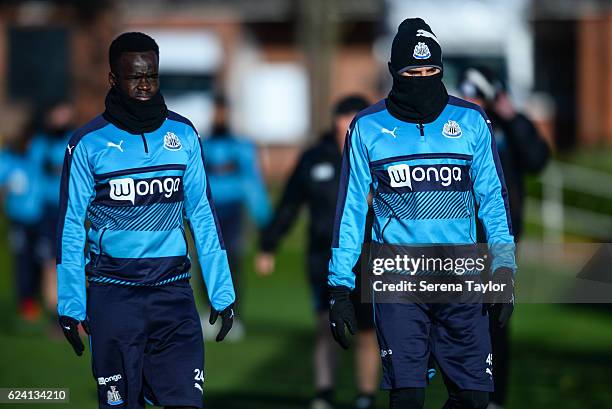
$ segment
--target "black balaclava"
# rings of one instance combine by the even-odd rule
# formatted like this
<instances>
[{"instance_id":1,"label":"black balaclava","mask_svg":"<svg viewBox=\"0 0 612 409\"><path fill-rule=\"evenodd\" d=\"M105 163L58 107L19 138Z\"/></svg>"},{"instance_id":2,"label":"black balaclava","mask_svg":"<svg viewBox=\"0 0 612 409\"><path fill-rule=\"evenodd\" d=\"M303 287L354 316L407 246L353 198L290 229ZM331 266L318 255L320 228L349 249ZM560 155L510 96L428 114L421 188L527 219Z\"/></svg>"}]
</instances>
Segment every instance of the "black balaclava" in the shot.
<instances>
[{"instance_id":1,"label":"black balaclava","mask_svg":"<svg viewBox=\"0 0 612 409\"><path fill-rule=\"evenodd\" d=\"M391 59L388 65L393 79L393 85L386 101L386 105L391 114L401 120L416 123L426 123L433 122L439 115L445 107L448 101L448 94L442 80L443 75L442 52L437 39L428 24L419 18L405 19L399 26L392 45ZM405 71L419 67L438 67L442 72L432 76L420 76L408 77L400 75Z\"/></svg>"},{"instance_id":2,"label":"black balaclava","mask_svg":"<svg viewBox=\"0 0 612 409\"><path fill-rule=\"evenodd\" d=\"M104 118L119 128L133 134L139 134L147 132L153 132L161 126L167 117L168 110L161 92L156 93L150 100L143 101L132 98L117 86L112 86L107 95L105 101L106 110L103 114ZM109 61L112 72L118 76L116 64L123 52L141 52L154 51L159 58L159 48L153 39L144 33L136 32L128 32L120 35L112 42L109 51Z\"/></svg>"}]
</instances>

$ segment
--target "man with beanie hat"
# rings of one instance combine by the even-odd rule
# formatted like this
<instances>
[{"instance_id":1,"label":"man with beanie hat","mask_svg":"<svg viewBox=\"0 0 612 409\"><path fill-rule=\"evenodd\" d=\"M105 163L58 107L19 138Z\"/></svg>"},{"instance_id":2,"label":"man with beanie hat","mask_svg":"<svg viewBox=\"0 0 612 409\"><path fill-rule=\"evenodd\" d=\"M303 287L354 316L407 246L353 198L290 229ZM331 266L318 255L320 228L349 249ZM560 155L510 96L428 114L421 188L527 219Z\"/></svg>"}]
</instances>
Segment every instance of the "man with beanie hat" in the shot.
<instances>
[{"instance_id":1,"label":"man with beanie hat","mask_svg":"<svg viewBox=\"0 0 612 409\"><path fill-rule=\"evenodd\" d=\"M429 26L421 19L408 19L401 23L392 45L391 60L388 64L393 81L393 85L386 102L388 110L396 117L404 121L421 124L433 122L437 118L448 103L448 95L442 80L442 54L440 44Z\"/></svg>"},{"instance_id":2,"label":"man with beanie hat","mask_svg":"<svg viewBox=\"0 0 612 409\"><path fill-rule=\"evenodd\" d=\"M390 391L390 409L422 408L424 404L428 359L433 356L440 369L449 393L445 408L485 408L493 390L492 363L488 314L492 315L494 325L504 326L513 310L515 261L512 228L504 179L489 121L482 108L448 94L442 81L443 69L441 46L431 28L421 18L403 20L393 41L389 70L393 78L393 85L388 97L356 115L349 128L344 149L328 279L330 298L330 323L333 336L342 345L346 345L345 325L351 330L355 319L348 293L356 287L352 268L360 255L364 232L364 222L368 210L367 195L373 190L374 221L371 234L373 246L387 252L397 248L428 249L476 254L476 215L484 226L491 255L492 284L504 290L489 294L491 305L484 309L482 294L461 294L458 303L455 298L436 303L412 294L401 294L390 300L373 285L370 289L374 297L376 328L383 366L382 388ZM432 271L391 269L379 278L390 280L410 278L422 281ZM461 279L464 274L455 268L440 276L433 270L433 278ZM481 272L475 269L465 273L465 279L478 280Z\"/></svg>"}]
</instances>

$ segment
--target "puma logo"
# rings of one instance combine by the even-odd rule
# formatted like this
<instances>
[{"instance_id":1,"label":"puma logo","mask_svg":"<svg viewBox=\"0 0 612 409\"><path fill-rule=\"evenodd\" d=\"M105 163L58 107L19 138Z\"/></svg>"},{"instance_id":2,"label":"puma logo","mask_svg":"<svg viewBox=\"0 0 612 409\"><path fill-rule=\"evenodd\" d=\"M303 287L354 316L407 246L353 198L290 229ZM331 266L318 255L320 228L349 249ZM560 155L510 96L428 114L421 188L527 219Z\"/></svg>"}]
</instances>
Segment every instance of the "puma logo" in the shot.
<instances>
[{"instance_id":1,"label":"puma logo","mask_svg":"<svg viewBox=\"0 0 612 409\"><path fill-rule=\"evenodd\" d=\"M116 144L112 142L107 142L107 147L112 147L116 148L122 152L123 152L123 150L121 146L123 142L123 140L121 140L119 144Z\"/></svg>"},{"instance_id":2,"label":"puma logo","mask_svg":"<svg viewBox=\"0 0 612 409\"><path fill-rule=\"evenodd\" d=\"M383 127L381 130L382 133L384 134L388 134L392 135L394 139L396 138L396 134L395 133L398 128L399 127L394 127L393 130L388 130L388 129Z\"/></svg>"}]
</instances>

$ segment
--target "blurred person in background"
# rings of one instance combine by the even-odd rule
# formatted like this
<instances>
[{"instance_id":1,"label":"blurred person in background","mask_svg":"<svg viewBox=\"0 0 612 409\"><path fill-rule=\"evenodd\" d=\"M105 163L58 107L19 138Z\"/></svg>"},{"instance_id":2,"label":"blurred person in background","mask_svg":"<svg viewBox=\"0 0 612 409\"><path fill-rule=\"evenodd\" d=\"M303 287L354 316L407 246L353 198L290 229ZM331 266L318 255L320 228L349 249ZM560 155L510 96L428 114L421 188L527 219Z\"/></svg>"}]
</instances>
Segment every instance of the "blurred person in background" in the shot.
<instances>
[{"instance_id":1,"label":"blurred person in background","mask_svg":"<svg viewBox=\"0 0 612 409\"><path fill-rule=\"evenodd\" d=\"M493 392L492 359L488 315L493 315L493 325L505 326L513 310L515 259L513 238L504 180L488 119L479 106L449 95L443 82L442 49L430 26L418 17L401 22L393 40L388 68L394 82L387 97L358 114L351 123L344 150L328 280L330 296L330 326L335 339L343 346L347 343L345 327L354 328L356 319L350 293L355 288L355 277L352 269L360 254L368 209L367 196L374 187L373 207L375 215L371 242L384 246L400 245L414 247L443 245L442 252L469 247L473 251L476 236L475 217L480 218L486 228L487 241L492 251L493 283L506 290L494 293L487 312L482 294L475 294L466 303L462 294L459 302L429 303L405 293L391 302L375 301L375 319L383 369L382 389L389 390L389 408L394 409L421 409L424 405L428 362L432 355L441 371L448 394L444 409L485 409L489 402L489 392ZM447 182L437 177L436 169L446 169L454 175ZM423 274L430 277L430 271L410 272L422 283ZM403 274L389 275L389 279L405 279ZM470 277L479 277L477 269Z\"/></svg>"},{"instance_id":2,"label":"blurred person in background","mask_svg":"<svg viewBox=\"0 0 612 409\"><path fill-rule=\"evenodd\" d=\"M463 98L482 107L491 121L496 142L497 149L503 170L507 187L515 241L519 241L522 234L524 222L523 218L525 197L525 175L534 175L542 171L546 165L550 156L550 150L548 145L538 132L537 129L527 116L516 110L504 82L490 70L484 67L472 67L465 70L461 76L458 86ZM510 336L509 325L502 327L490 324L492 348L494 357L493 371L495 382L495 390L491 396L490 409L502 408L506 404L509 367L509 340ZM486 242L482 224L478 223L478 242Z\"/></svg>"},{"instance_id":3,"label":"blurred person in background","mask_svg":"<svg viewBox=\"0 0 612 409\"><path fill-rule=\"evenodd\" d=\"M324 133L316 145L303 152L285 187L281 200L277 207L272 222L263 230L260 240L260 252L256 260L256 269L260 275L270 275L275 267L274 253L280 242L297 219L301 206L307 205L309 213L308 267L307 267L317 321L316 343L313 356L316 396L311 405L311 409L326 409L333 408L336 369L339 350L333 341L328 324L328 296L326 283L331 244L343 149L347 129L353 117L368 106L368 101L359 95L352 95L339 100L334 109L332 128ZM357 345L355 356L357 369L356 380L359 392L353 407L360 409L372 408L379 377L379 353L375 336L372 303L360 303L360 290L355 290L352 299L357 311ZM361 261L354 266L358 275L361 271ZM371 213L366 222L371 230Z\"/></svg>"},{"instance_id":4,"label":"blurred person in background","mask_svg":"<svg viewBox=\"0 0 612 409\"><path fill-rule=\"evenodd\" d=\"M526 115L515 108L504 82L500 79L489 69L482 67L473 67L465 70L460 80L458 88L463 98L479 105L484 109L492 124L497 147L507 186L515 240L519 241L522 235L524 220L525 184L524 180L526 175L536 175L544 169L550 156L550 148L533 123Z\"/></svg>"},{"instance_id":5,"label":"blurred person in background","mask_svg":"<svg viewBox=\"0 0 612 409\"><path fill-rule=\"evenodd\" d=\"M185 229L187 221L196 245L203 277L212 307L210 318L211 325L220 317L223 323L215 340L222 341L232 327L235 297L228 261L207 180L199 135L189 120L167 109L159 81L159 48L155 40L143 33L132 32L119 35L110 45L108 82L110 87L105 100L105 111L73 134L67 146L61 180L57 254L59 323L67 340L79 357L85 349L79 333L79 325L89 334L93 376L97 382L99 408L122 406L132 409L143 408L148 404L176 409L202 408L204 381L204 344L201 325L189 280L191 263Z\"/></svg>"},{"instance_id":6,"label":"blurred person in background","mask_svg":"<svg viewBox=\"0 0 612 409\"><path fill-rule=\"evenodd\" d=\"M44 111L41 126L32 143L34 149L42 151L43 189L43 216L39 231L42 256L43 258L42 287L45 297L46 307L50 310L54 310L57 304L56 273L55 261L57 224L57 220L59 209L59 196L61 175L65 150L74 127L75 113L73 105L68 101L62 100L52 104Z\"/></svg>"},{"instance_id":7,"label":"blurred person in background","mask_svg":"<svg viewBox=\"0 0 612 409\"><path fill-rule=\"evenodd\" d=\"M267 224L272 213L265 185L261 176L256 146L247 140L233 133L229 125L228 114L228 102L222 94L215 95L213 125L210 137L204 141L203 146L206 160L205 167L213 196L227 252L234 284L238 295L243 294L242 264L244 253L244 238L245 234L244 215L245 207L257 226L261 228ZM232 331L227 337L228 341L239 341L246 333L241 320L235 319ZM216 332L203 321L205 338Z\"/></svg>"},{"instance_id":8,"label":"blurred person in background","mask_svg":"<svg viewBox=\"0 0 612 409\"><path fill-rule=\"evenodd\" d=\"M44 194L44 184L42 166L44 150L32 143L34 131L33 122L28 119L10 118L19 124L15 126L15 133L8 136L6 146L0 150L0 183L4 204L4 211L10 223L9 240L13 257L13 266L19 316L25 323L33 323L41 317L40 299L41 285L41 267L44 260L44 251L40 231L43 220Z\"/></svg>"}]
</instances>

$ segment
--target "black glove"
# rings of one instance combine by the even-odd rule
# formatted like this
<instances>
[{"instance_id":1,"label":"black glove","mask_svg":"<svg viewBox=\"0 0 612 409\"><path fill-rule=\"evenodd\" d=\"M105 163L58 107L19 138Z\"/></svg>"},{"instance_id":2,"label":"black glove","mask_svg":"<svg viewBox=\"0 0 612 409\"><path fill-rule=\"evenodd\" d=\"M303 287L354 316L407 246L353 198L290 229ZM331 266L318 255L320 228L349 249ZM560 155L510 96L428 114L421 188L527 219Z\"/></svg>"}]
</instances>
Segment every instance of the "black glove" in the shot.
<instances>
[{"instance_id":1,"label":"black glove","mask_svg":"<svg viewBox=\"0 0 612 409\"><path fill-rule=\"evenodd\" d=\"M501 328L506 326L513 312L515 299L514 296L514 277L513 272L510 268L502 267L494 271L492 283L496 284L505 285L504 290L494 292L489 309L489 313L493 318L493 322Z\"/></svg>"},{"instance_id":2,"label":"black glove","mask_svg":"<svg viewBox=\"0 0 612 409\"><path fill-rule=\"evenodd\" d=\"M80 336L78 327L79 321L71 317L67 316L59 316L59 323L66 338L73 348L77 356L81 356L84 350L84 346ZM90 330L87 321L81 321L80 323L84 330L89 336Z\"/></svg>"},{"instance_id":3,"label":"black glove","mask_svg":"<svg viewBox=\"0 0 612 409\"><path fill-rule=\"evenodd\" d=\"M211 311L209 321L212 326L216 321L219 316L221 316L221 329L216 337L216 341L219 342L223 340L230 330L232 328L234 316L234 312L233 308L234 306L234 302L220 312L211 307Z\"/></svg>"},{"instance_id":4,"label":"black glove","mask_svg":"<svg viewBox=\"0 0 612 409\"><path fill-rule=\"evenodd\" d=\"M329 286L328 288L330 297L329 306L329 317L331 330L333 337L340 345L343 349L348 349L349 345L345 333L345 323L351 335L355 335L356 325L356 318L354 308L350 298L350 291L347 287L341 286Z\"/></svg>"}]
</instances>

